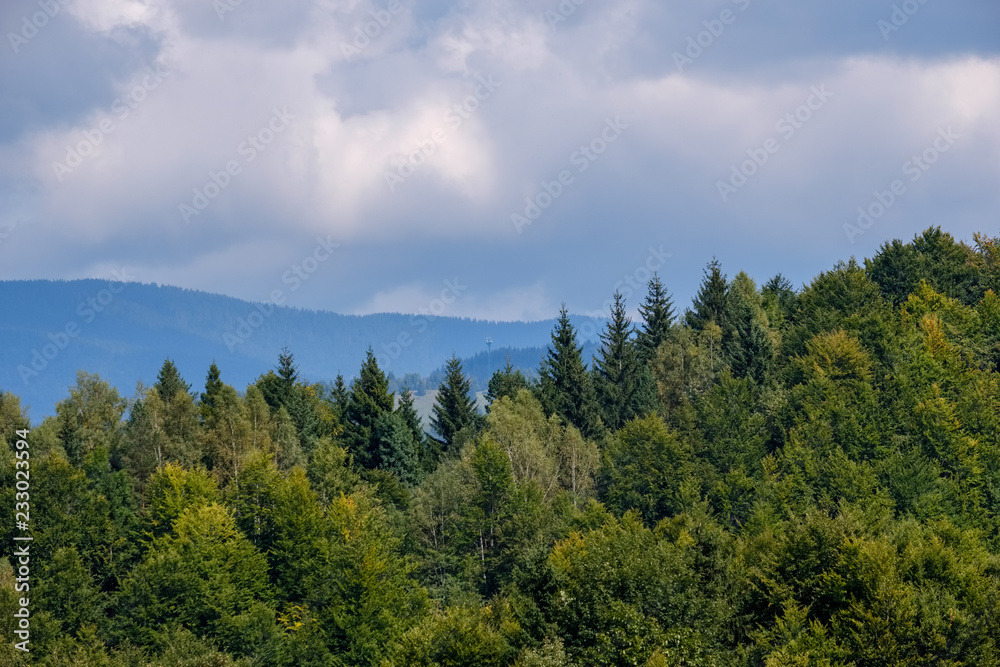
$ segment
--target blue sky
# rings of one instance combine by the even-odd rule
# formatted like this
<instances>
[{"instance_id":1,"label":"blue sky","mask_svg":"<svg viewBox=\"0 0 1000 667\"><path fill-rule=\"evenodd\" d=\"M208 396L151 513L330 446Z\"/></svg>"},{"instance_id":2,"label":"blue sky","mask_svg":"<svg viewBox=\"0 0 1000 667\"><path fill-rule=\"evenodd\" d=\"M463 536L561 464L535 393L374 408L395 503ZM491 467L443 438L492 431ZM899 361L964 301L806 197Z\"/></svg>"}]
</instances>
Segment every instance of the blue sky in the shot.
<instances>
[{"instance_id":1,"label":"blue sky","mask_svg":"<svg viewBox=\"0 0 1000 667\"><path fill-rule=\"evenodd\" d=\"M977 230L997 236L1000 173L1000 5L994 0L792 2L759 0L598 2L594 0L465 2L197 0L37 0L5 2L0 10L0 91L0 279L108 277L123 269L137 280L201 289L259 301L280 288L291 305L350 313L427 311L446 289L463 286L441 314L506 320L552 318L563 301L573 312L596 313L618 287L637 305L650 266L657 270L682 307L696 290L704 264L716 255L729 275L743 268L760 282L780 271L799 285L842 258L871 256L888 238L907 238L935 224L968 241Z\"/></svg>"}]
</instances>

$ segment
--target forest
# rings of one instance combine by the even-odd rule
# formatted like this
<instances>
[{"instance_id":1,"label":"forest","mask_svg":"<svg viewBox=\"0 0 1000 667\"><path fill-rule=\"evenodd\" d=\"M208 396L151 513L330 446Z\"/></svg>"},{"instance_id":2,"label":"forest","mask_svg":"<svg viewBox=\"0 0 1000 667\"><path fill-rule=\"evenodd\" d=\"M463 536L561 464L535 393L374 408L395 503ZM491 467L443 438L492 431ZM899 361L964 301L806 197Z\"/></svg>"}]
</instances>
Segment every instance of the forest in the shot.
<instances>
[{"instance_id":1,"label":"forest","mask_svg":"<svg viewBox=\"0 0 1000 667\"><path fill-rule=\"evenodd\" d=\"M641 304L628 304L618 293L596 356L587 360L565 306L539 368L519 369L508 362L489 382L486 413L478 413L459 358L449 361L429 424L422 424L406 387L395 393L371 349L354 380L320 384L302 381L292 350L276 351L276 365L247 387L230 387L214 362L195 387L166 359L154 384L125 397L99 376L82 371L54 414L33 429L17 395L0 391L0 503L11 518L0 525L0 620L2 665L491 667L1000 665L1000 239L978 234L968 243L932 227L908 241L886 242L871 259L842 261L798 289L779 274L762 285L711 261L690 308L676 307L667 286L655 275ZM16 648L21 598L29 599L30 653ZM15 550L30 543L30 577L20 577ZM18 528L12 515L19 501L31 504L27 530ZM30 468L30 495L17 496L22 470Z\"/></svg>"}]
</instances>

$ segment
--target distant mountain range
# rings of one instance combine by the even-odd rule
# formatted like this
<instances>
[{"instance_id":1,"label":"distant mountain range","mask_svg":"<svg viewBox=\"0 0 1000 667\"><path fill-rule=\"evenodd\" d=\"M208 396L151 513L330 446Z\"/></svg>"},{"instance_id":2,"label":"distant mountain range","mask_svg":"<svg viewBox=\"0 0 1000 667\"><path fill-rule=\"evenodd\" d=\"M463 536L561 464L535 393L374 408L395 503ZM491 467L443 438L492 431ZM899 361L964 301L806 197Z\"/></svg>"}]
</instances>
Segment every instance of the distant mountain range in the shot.
<instances>
[{"instance_id":1,"label":"distant mountain range","mask_svg":"<svg viewBox=\"0 0 1000 667\"><path fill-rule=\"evenodd\" d=\"M532 374L546 351L555 320L532 322L498 322L461 318L395 314L349 315L254 303L201 291L139 283L116 283L98 280L38 281L0 281L0 390L19 395L35 423L54 412L56 402L66 397L79 369L98 374L127 396L133 395L138 381L152 385L165 358L170 357L193 388L201 389L209 366L215 360L225 381L240 390L276 365L280 349L286 345L293 353L301 376L309 381L332 382L339 372L348 380L357 374L369 345L374 350L384 371L393 375L396 387L405 379L414 390L435 389L440 368L453 353L459 356L476 389L484 389L489 376L510 356L512 365ZM602 321L573 316L578 331L589 336L583 351L587 361L595 353Z\"/></svg>"}]
</instances>

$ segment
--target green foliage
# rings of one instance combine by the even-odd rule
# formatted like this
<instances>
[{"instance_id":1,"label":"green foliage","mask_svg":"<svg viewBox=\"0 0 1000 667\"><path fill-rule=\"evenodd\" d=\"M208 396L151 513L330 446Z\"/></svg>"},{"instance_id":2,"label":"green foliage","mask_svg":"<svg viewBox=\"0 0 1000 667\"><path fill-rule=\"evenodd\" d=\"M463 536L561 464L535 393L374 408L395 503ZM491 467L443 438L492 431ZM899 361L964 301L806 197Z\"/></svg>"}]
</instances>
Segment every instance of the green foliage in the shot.
<instances>
[{"instance_id":1,"label":"green foliage","mask_svg":"<svg viewBox=\"0 0 1000 667\"><path fill-rule=\"evenodd\" d=\"M711 323L721 326L726 308L728 285L726 277L722 272L720 263L714 259L706 267L701 285L693 303L693 308L685 313L685 325L697 331L704 330L707 325Z\"/></svg>"},{"instance_id":2,"label":"green foliage","mask_svg":"<svg viewBox=\"0 0 1000 667\"><path fill-rule=\"evenodd\" d=\"M634 332L618 295L595 367L588 372L564 307L536 387L509 364L490 379L488 415L478 417L456 358L452 360L435 415L446 457L425 436L409 391L396 403L371 351L349 391L341 376L331 391L301 381L290 352L282 350L276 367L239 395L211 365L198 405L168 359L155 384L126 401L103 379L82 372L55 414L30 430L27 447L18 440L30 421L16 396L0 391L0 503L15 509L30 467L31 590L16 591L19 561L0 557L0 633L11 638L20 596L32 598L32 654L26 658L7 641L0 648L1 664L174 665L511 665L529 667L584 665L692 665L774 667L789 665L1000 665L1000 296L1000 240L976 235L973 249L932 228L910 243L890 242L871 261L839 263L796 293L780 274L759 289L744 272L728 282L713 261L686 321L673 324L669 297L656 276L642 307L643 330ZM651 406L636 400L647 371L656 387ZM17 527L0 524L0 541L13 546Z\"/></svg>"},{"instance_id":3,"label":"green foliage","mask_svg":"<svg viewBox=\"0 0 1000 667\"><path fill-rule=\"evenodd\" d=\"M464 376L459 359L453 355L446 364L446 376L440 386L432 412L431 426L437 435L437 441L443 454L447 454L453 451L457 436L463 429L476 428L480 421L474 398L470 395L472 382Z\"/></svg>"},{"instance_id":4,"label":"green foliage","mask_svg":"<svg viewBox=\"0 0 1000 667\"><path fill-rule=\"evenodd\" d=\"M564 304L561 310L558 322L552 334L552 342L539 370L540 381L539 396L546 413L558 415L577 428L587 437L597 437L603 429L599 415L599 407L593 385L582 358L582 348L577 343L575 331Z\"/></svg>"},{"instance_id":5,"label":"green foliage","mask_svg":"<svg viewBox=\"0 0 1000 667\"><path fill-rule=\"evenodd\" d=\"M604 451L600 481L600 497L608 508L619 516L631 511L637 512L646 522L651 524L680 512L690 500L690 495L697 488L690 488L693 452L663 422L658 416L650 416L631 422L608 439Z\"/></svg>"},{"instance_id":6,"label":"green foliage","mask_svg":"<svg viewBox=\"0 0 1000 667\"><path fill-rule=\"evenodd\" d=\"M154 540L144 560L123 583L119 606L119 625L126 635L153 645L163 645L165 628L172 624L179 624L198 635L216 637L227 650L249 656L260 647L254 637L273 624L273 612L266 607L272 593L268 583L266 560L238 530L230 513L217 503L188 507L174 522L172 532Z\"/></svg>"},{"instance_id":7,"label":"green foliage","mask_svg":"<svg viewBox=\"0 0 1000 667\"><path fill-rule=\"evenodd\" d=\"M367 468L375 467L378 449L378 442L374 435L375 424L380 416L393 410L394 400L388 389L388 381L379 367L373 351L369 348L359 376L353 383L347 403L344 409L344 438L349 451L360 465Z\"/></svg>"},{"instance_id":8,"label":"green foliage","mask_svg":"<svg viewBox=\"0 0 1000 667\"><path fill-rule=\"evenodd\" d=\"M505 368L501 370L496 371L490 379L485 397L487 401L487 413L491 408L493 403L503 397L514 397L521 389L530 389L530 383L521 371L512 367L508 356Z\"/></svg>"},{"instance_id":9,"label":"green foliage","mask_svg":"<svg viewBox=\"0 0 1000 667\"><path fill-rule=\"evenodd\" d=\"M593 374L594 383L604 425L611 430L617 430L626 422L637 417L646 415L656 410L655 388L652 375L642 357L633 336L634 331L625 310L625 302L620 293L615 292L610 321L602 335L602 345L599 359L595 359Z\"/></svg>"},{"instance_id":10,"label":"green foliage","mask_svg":"<svg viewBox=\"0 0 1000 667\"><path fill-rule=\"evenodd\" d=\"M643 325L637 336L637 342L639 355L642 360L647 362L654 357L659 346L667 339L674 321L675 315L672 301L658 275L654 273L648 284L648 291L645 300L639 307L639 312L643 319Z\"/></svg>"}]
</instances>

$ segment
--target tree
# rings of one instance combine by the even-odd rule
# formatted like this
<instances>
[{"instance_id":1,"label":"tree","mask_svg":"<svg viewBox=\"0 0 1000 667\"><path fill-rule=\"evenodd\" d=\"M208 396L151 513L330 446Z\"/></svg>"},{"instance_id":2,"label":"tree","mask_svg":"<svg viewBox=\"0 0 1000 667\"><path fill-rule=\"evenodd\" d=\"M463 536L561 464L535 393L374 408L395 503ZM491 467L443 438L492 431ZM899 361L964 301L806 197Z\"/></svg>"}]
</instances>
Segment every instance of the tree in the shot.
<instances>
[{"instance_id":1,"label":"tree","mask_svg":"<svg viewBox=\"0 0 1000 667\"><path fill-rule=\"evenodd\" d=\"M200 635L218 639L226 649L242 655L253 655L274 628L274 611L267 607L271 594L266 560L238 530L230 513L222 506L211 503L186 509L174 523L172 532L154 541L145 559L122 584L119 612L125 636L140 644L157 644L165 629L176 622Z\"/></svg>"},{"instance_id":2,"label":"tree","mask_svg":"<svg viewBox=\"0 0 1000 667\"><path fill-rule=\"evenodd\" d=\"M163 401L168 402L172 401L177 393L182 391L190 395L190 385L183 380L173 362L169 358L164 361L157 377L157 381L154 386Z\"/></svg>"},{"instance_id":3,"label":"tree","mask_svg":"<svg viewBox=\"0 0 1000 667\"><path fill-rule=\"evenodd\" d=\"M634 330L625 310L625 302L620 292L616 292L610 320L605 331L601 334L602 344L600 358L595 360L593 374L597 397L605 426L614 431L633 418L647 414L655 409L655 386L648 368L640 357L636 344L632 338Z\"/></svg>"},{"instance_id":4,"label":"tree","mask_svg":"<svg viewBox=\"0 0 1000 667\"><path fill-rule=\"evenodd\" d=\"M200 405L203 422L208 421L211 411L214 406L216 397L223 387L223 383L220 378L220 371L213 359L206 377L205 391L200 394Z\"/></svg>"},{"instance_id":5,"label":"tree","mask_svg":"<svg viewBox=\"0 0 1000 667\"><path fill-rule=\"evenodd\" d=\"M82 463L86 455L98 448L105 448L108 452L117 453L123 432L122 418L127 405L116 389L98 376L78 371L76 385L70 388L70 396L56 406L60 440L71 463L78 464Z\"/></svg>"},{"instance_id":6,"label":"tree","mask_svg":"<svg viewBox=\"0 0 1000 667\"><path fill-rule=\"evenodd\" d=\"M648 361L654 357L657 348L667 338L675 316L672 300L655 272L648 284L648 291L645 301L639 308L644 324L638 335L638 341L639 355L644 361Z\"/></svg>"},{"instance_id":7,"label":"tree","mask_svg":"<svg viewBox=\"0 0 1000 667\"><path fill-rule=\"evenodd\" d=\"M610 437L605 449L601 475L599 480L600 498L612 513L623 515L628 511L638 511L646 522L651 525L684 509L687 500L683 491L683 484L692 470L692 451L675 433L671 432L657 415L631 422Z\"/></svg>"},{"instance_id":8,"label":"tree","mask_svg":"<svg viewBox=\"0 0 1000 667\"><path fill-rule=\"evenodd\" d=\"M529 389L530 385L526 377L519 369L515 369L511 366L510 359L508 354L505 368L494 372L488 383L488 389L485 396L487 402L486 411L489 412L491 405L500 398L505 397L513 398L521 389Z\"/></svg>"},{"instance_id":9,"label":"tree","mask_svg":"<svg viewBox=\"0 0 1000 667\"><path fill-rule=\"evenodd\" d=\"M563 304L556 326L551 336L552 342L540 368L540 399L547 414L556 414L575 426L587 437L596 437L603 428L599 416L599 409L593 385L582 359L582 347L577 344L576 333Z\"/></svg>"},{"instance_id":10,"label":"tree","mask_svg":"<svg viewBox=\"0 0 1000 667\"><path fill-rule=\"evenodd\" d=\"M413 431L400 414L392 412L386 412L379 417L374 428L374 436L379 445L375 467L394 473L403 484L414 484L419 479L420 463L418 446L413 437Z\"/></svg>"},{"instance_id":11,"label":"tree","mask_svg":"<svg viewBox=\"0 0 1000 667\"><path fill-rule=\"evenodd\" d=\"M690 327L699 331L705 328L709 321L721 326L726 303L726 296L728 288L726 277L721 270L721 265L714 257L705 270L703 279L699 290L693 302L693 309L685 312L685 323Z\"/></svg>"},{"instance_id":12,"label":"tree","mask_svg":"<svg viewBox=\"0 0 1000 667\"><path fill-rule=\"evenodd\" d=\"M349 398L349 392L342 374L338 373L335 382L328 399L335 416L340 424L344 421L343 417Z\"/></svg>"},{"instance_id":13,"label":"tree","mask_svg":"<svg viewBox=\"0 0 1000 667\"><path fill-rule=\"evenodd\" d=\"M454 354L446 364L446 375L440 386L432 411L431 425L438 437L436 439L444 453L451 452L458 433L467 428L476 428L479 421L479 414L471 395L471 381L464 376L460 360Z\"/></svg>"},{"instance_id":14,"label":"tree","mask_svg":"<svg viewBox=\"0 0 1000 667\"><path fill-rule=\"evenodd\" d=\"M723 343L729 365L736 377L750 377L760 384L770 368L777 346L772 338L767 317L763 309L761 297L752 279L745 273L741 271L734 279L728 290L721 324L723 328Z\"/></svg>"},{"instance_id":15,"label":"tree","mask_svg":"<svg viewBox=\"0 0 1000 667\"><path fill-rule=\"evenodd\" d=\"M374 426L382 415L393 410L394 399L388 388L388 380L378 364L372 348L368 348L359 376L352 384L350 395L344 413L344 439L348 446L348 450L361 466L369 468L374 467L378 454L378 443L374 436Z\"/></svg>"}]
</instances>

